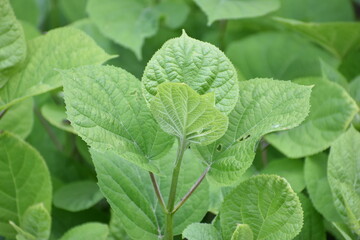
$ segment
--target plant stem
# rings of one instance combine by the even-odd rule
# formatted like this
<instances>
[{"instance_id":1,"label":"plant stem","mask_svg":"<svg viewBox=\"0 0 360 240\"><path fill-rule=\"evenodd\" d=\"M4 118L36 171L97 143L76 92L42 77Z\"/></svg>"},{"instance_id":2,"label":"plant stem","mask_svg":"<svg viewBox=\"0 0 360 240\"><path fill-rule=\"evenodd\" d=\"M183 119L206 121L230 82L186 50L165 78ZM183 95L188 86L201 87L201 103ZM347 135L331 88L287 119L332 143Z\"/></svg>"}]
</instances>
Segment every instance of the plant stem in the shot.
<instances>
[{"instance_id":1,"label":"plant stem","mask_svg":"<svg viewBox=\"0 0 360 240\"><path fill-rule=\"evenodd\" d=\"M157 183L156 179L153 173L151 172L149 172L150 177L155 191L156 195L161 206L165 214L166 212L167 214L167 211L164 200L159 187Z\"/></svg>"},{"instance_id":2,"label":"plant stem","mask_svg":"<svg viewBox=\"0 0 360 240\"><path fill-rule=\"evenodd\" d=\"M184 153L187 147L187 143L185 139L178 139L179 144L178 145L177 155L174 169L173 170L172 178L169 196L167 207L165 230L164 240L173 240L173 215L174 215L173 211L175 202L177 186L182 161Z\"/></svg>"},{"instance_id":3,"label":"plant stem","mask_svg":"<svg viewBox=\"0 0 360 240\"><path fill-rule=\"evenodd\" d=\"M202 174L195 183L190 189L184 196L181 200L174 208L173 213L175 213L187 200L193 193L201 183L210 169L210 166L208 166L204 171Z\"/></svg>"},{"instance_id":4,"label":"plant stem","mask_svg":"<svg viewBox=\"0 0 360 240\"><path fill-rule=\"evenodd\" d=\"M3 109L5 110L0 111L0 119L5 115L8 109Z\"/></svg>"}]
</instances>

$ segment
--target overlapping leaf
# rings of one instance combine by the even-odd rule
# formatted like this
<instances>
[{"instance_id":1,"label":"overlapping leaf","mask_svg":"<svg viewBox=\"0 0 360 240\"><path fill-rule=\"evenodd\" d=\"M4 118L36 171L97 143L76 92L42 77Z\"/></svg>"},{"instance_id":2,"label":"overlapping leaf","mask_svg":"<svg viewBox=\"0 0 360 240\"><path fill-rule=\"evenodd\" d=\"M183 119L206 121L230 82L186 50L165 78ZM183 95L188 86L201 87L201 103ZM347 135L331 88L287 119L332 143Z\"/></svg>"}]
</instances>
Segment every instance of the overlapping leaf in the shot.
<instances>
[{"instance_id":1,"label":"overlapping leaf","mask_svg":"<svg viewBox=\"0 0 360 240\"><path fill-rule=\"evenodd\" d=\"M185 238L189 240L222 240L221 234L218 231L214 226L210 224L198 223L194 223L190 225L182 232L182 237Z\"/></svg>"},{"instance_id":2,"label":"overlapping leaf","mask_svg":"<svg viewBox=\"0 0 360 240\"><path fill-rule=\"evenodd\" d=\"M66 232L60 239L61 240L84 240L93 239L102 240L106 240L109 233L109 230L107 225L102 223L90 222L92 223L87 223L75 227Z\"/></svg>"}]
</instances>

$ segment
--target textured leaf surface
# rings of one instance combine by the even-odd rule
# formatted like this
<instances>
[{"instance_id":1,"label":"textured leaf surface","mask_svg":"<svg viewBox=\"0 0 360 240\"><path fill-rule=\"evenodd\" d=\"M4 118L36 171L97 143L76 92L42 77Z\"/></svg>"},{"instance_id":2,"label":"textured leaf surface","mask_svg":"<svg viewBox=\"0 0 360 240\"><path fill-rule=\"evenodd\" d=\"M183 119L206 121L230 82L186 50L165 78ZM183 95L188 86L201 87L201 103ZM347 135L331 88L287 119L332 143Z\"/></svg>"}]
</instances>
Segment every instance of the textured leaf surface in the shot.
<instances>
[{"instance_id":1,"label":"textured leaf surface","mask_svg":"<svg viewBox=\"0 0 360 240\"><path fill-rule=\"evenodd\" d=\"M280 7L280 0L235 0L231 1L225 0L194 0L199 6L206 14L208 18L208 24L210 24L217 20L228 19L236 19L257 17L265 15L276 10Z\"/></svg>"},{"instance_id":2,"label":"textured leaf surface","mask_svg":"<svg viewBox=\"0 0 360 240\"><path fill-rule=\"evenodd\" d=\"M307 23L294 20L277 18L277 21L294 30L301 33L309 38L319 44L337 57L341 58L348 54L351 51L357 50L360 46L360 23L352 22L346 22L324 23Z\"/></svg>"},{"instance_id":3,"label":"textured leaf surface","mask_svg":"<svg viewBox=\"0 0 360 240\"><path fill-rule=\"evenodd\" d=\"M238 223L248 224L252 230L254 235L254 239L281 240L289 240L294 238L300 231L302 227L303 215L299 199L288 184L284 179L274 175L261 175L251 178L243 182L227 196L222 206L220 220L224 239L230 239Z\"/></svg>"},{"instance_id":4,"label":"textured leaf surface","mask_svg":"<svg viewBox=\"0 0 360 240\"><path fill-rule=\"evenodd\" d=\"M196 149L202 157L211 167L209 175L215 178L215 180L221 183L228 184L238 180L239 178L252 163L255 153L255 146L262 136L268 133L296 127L304 120L308 113L311 88L284 81L280 81L269 79L254 79L248 81L240 82L240 87L241 91L240 98L235 108L229 115L229 126L227 131L223 137L212 144L205 147L196 147Z\"/></svg>"},{"instance_id":5,"label":"textured leaf surface","mask_svg":"<svg viewBox=\"0 0 360 240\"><path fill-rule=\"evenodd\" d=\"M304 85L315 85L312 92L310 101L311 107L309 115L301 125L293 129L279 133L268 135L266 138L271 144L287 156L291 158L298 158L314 154L326 149L335 140L342 134L349 124L358 110L358 108L355 102L342 87L332 82L323 80L319 78L304 78L295 82Z\"/></svg>"},{"instance_id":6,"label":"textured leaf surface","mask_svg":"<svg viewBox=\"0 0 360 240\"><path fill-rule=\"evenodd\" d=\"M360 133L356 131L352 126L349 130L336 140L332 145L329 157L328 168L328 178L335 202L335 207L348 225L357 235L360 235L360 147Z\"/></svg>"},{"instance_id":7,"label":"textured leaf surface","mask_svg":"<svg viewBox=\"0 0 360 240\"><path fill-rule=\"evenodd\" d=\"M54 193L54 197L53 202L56 207L70 211L74 212L83 210L87 209L91 207L100 201L103 197L96 183L91 181L77 181L79 182L74 182L66 185L60 188Z\"/></svg>"},{"instance_id":8,"label":"textured leaf surface","mask_svg":"<svg viewBox=\"0 0 360 240\"><path fill-rule=\"evenodd\" d=\"M173 138L161 130L153 118L141 93L140 83L136 78L126 71L119 68L108 66L87 66L63 72L65 100L67 108L67 114L72 125L85 142L93 148L101 151L110 150L115 152L123 158L151 171L158 172L157 168L153 165L153 160L157 158L172 147Z\"/></svg>"},{"instance_id":9,"label":"textured leaf surface","mask_svg":"<svg viewBox=\"0 0 360 240\"><path fill-rule=\"evenodd\" d=\"M22 222L20 223L20 227L25 231L35 237L36 240L43 240L48 239L50 235L51 223L51 217L48 211L45 207L43 203L42 203L31 206L27 209L24 214L22 218Z\"/></svg>"},{"instance_id":10,"label":"textured leaf surface","mask_svg":"<svg viewBox=\"0 0 360 240\"><path fill-rule=\"evenodd\" d=\"M24 64L11 72L11 77L6 85L0 89L0 109L3 109L23 99L46 92L61 86L59 75L54 69L66 69L79 66L93 64L100 64L112 57L108 55L101 49L97 46L93 40L80 30L67 27L65 28L60 28L50 31L44 35L36 38L30 41L28 47L28 56Z\"/></svg>"},{"instance_id":11,"label":"textured leaf surface","mask_svg":"<svg viewBox=\"0 0 360 240\"><path fill-rule=\"evenodd\" d=\"M142 80L143 88L143 93L148 103L156 95L158 85L165 82L180 82L185 83L200 94L213 92L215 96L215 103L217 108L222 112L229 113L234 107L238 98L238 83L236 70L226 56L218 49L213 45L188 37L184 31L181 37L169 40L163 45L161 49L156 52L146 66Z\"/></svg>"},{"instance_id":12,"label":"textured leaf surface","mask_svg":"<svg viewBox=\"0 0 360 240\"><path fill-rule=\"evenodd\" d=\"M92 151L92 155L98 176L100 189L109 202L116 215L120 220L125 230L130 237L134 239L141 239L156 240L163 234L164 226L164 215L156 197L150 182L149 173L109 152L103 153ZM195 192L174 216L174 235L180 234L189 224L201 221L208 209L210 199L202 197L209 195L207 182L203 182ZM200 162L196 160L190 151L186 151L184 157L179 178L176 201L179 201L196 181L204 169ZM176 150L174 147L167 155L160 159L158 163L164 176L156 178L166 203L167 202L171 179L171 174L176 156Z\"/></svg>"},{"instance_id":13,"label":"textured leaf surface","mask_svg":"<svg viewBox=\"0 0 360 240\"><path fill-rule=\"evenodd\" d=\"M9 133L5 132L0 134L0 165L0 209L2 213L0 216L0 234L8 238L15 238L15 232L9 224L9 220L18 225L23 221L23 216L26 210L31 206L38 203L43 203L47 211L50 211L51 201L51 185L49 173L44 161L40 154L28 144Z\"/></svg>"},{"instance_id":14,"label":"textured leaf surface","mask_svg":"<svg viewBox=\"0 0 360 240\"><path fill-rule=\"evenodd\" d=\"M14 105L5 112L3 116L0 120L0 130L5 130L13 133L20 137L20 138L25 139L30 133L32 129L33 125L33 121L34 116L33 111L33 99L31 98L26 100L25 100Z\"/></svg>"},{"instance_id":15,"label":"textured leaf surface","mask_svg":"<svg viewBox=\"0 0 360 240\"><path fill-rule=\"evenodd\" d=\"M233 234L232 235L231 240L253 240L253 233L249 225L245 224L238 224Z\"/></svg>"},{"instance_id":16,"label":"textured leaf surface","mask_svg":"<svg viewBox=\"0 0 360 240\"><path fill-rule=\"evenodd\" d=\"M70 123L67 119L66 111L64 106L53 104L55 103L47 103L43 105L41 109L41 113L46 120L54 126L58 128L72 133L76 133Z\"/></svg>"},{"instance_id":17,"label":"textured leaf surface","mask_svg":"<svg viewBox=\"0 0 360 240\"><path fill-rule=\"evenodd\" d=\"M327 176L327 155L321 153L310 157L307 157L305 161L305 171L304 173L307 190L309 194L311 200L316 210L324 216L324 218L331 222L340 222L342 221L334 205L334 200L331 191Z\"/></svg>"},{"instance_id":18,"label":"textured leaf surface","mask_svg":"<svg viewBox=\"0 0 360 240\"><path fill-rule=\"evenodd\" d=\"M214 107L214 98L213 94L200 95L184 83L164 83L158 86L157 93L150 103L150 109L162 129L166 132L181 139L185 139L191 143L206 145L220 138L226 131L228 124L228 120L227 116Z\"/></svg>"},{"instance_id":19,"label":"textured leaf surface","mask_svg":"<svg viewBox=\"0 0 360 240\"><path fill-rule=\"evenodd\" d=\"M320 58L334 67L338 62L330 54L323 50L318 48L301 38L292 34L287 33L265 32L264 33L254 34L239 41L235 41L230 44L226 50L226 54L243 75L247 79L262 77L271 77L282 80L290 80L301 77L310 76L317 76L321 75L319 60Z\"/></svg>"},{"instance_id":20,"label":"textured leaf surface","mask_svg":"<svg viewBox=\"0 0 360 240\"><path fill-rule=\"evenodd\" d=\"M93 223L86 223L82 225L74 227L64 234L60 239L61 240L87 240L91 239L102 240L106 240L109 233L108 225L100 223L94 223L96 222Z\"/></svg>"},{"instance_id":21,"label":"textured leaf surface","mask_svg":"<svg viewBox=\"0 0 360 240\"><path fill-rule=\"evenodd\" d=\"M194 223L190 225L182 232L182 237L185 238L189 240L222 240L221 234L218 231L214 226L210 224L198 223Z\"/></svg>"}]
</instances>

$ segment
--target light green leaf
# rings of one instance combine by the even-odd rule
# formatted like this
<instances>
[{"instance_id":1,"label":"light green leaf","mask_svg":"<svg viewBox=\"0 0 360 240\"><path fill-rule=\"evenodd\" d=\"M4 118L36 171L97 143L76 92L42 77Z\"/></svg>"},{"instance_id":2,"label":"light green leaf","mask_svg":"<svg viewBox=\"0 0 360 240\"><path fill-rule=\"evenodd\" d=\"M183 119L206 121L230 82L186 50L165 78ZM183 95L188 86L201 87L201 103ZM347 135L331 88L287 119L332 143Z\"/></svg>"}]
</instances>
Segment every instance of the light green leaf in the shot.
<instances>
[{"instance_id":1,"label":"light green leaf","mask_svg":"<svg viewBox=\"0 0 360 240\"><path fill-rule=\"evenodd\" d=\"M282 159L278 160L275 160L270 162L261 172L263 174L273 174L278 175L285 178L288 181L292 188L296 193L300 193L305 187L304 172L304 161L299 159Z\"/></svg>"},{"instance_id":2,"label":"light green leaf","mask_svg":"<svg viewBox=\"0 0 360 240\"><path fill-rule=\"evenodd\" d=\"M227 116L214 107L214 98L213 94L200 95L194 90L184 83L171 83L167 82L159 85L157 89L157 93L150 103L150 108L153 115L163 130L171 135L175 136L190 143L206 145L220 138L226 131L228 124Z\"/></svg>"},{"instance_id":3,"label":"light green leaf","mask_svg":"<svg viewBox=\"0 0 360 240\"><path fill-rule=\"evenodd\" d=\"M40 7L37 0L25 0L27 1L21 0L10 0L11 5L14 10L15 14L17 18L30 23L35 26L38 26L40 22L41 18L40 13Z\"/></svg>"},{"instance_id":4,"label":"light green leaf","mask_svg":"<svg viewBox=\"0 0 360 240\"><path fill-rule=\"evenodd\" d=\"M190 12L190 7L182 0L164 0L166 1L161 1L157 6L156 10L159 11L160 16L164 16L165 23L168 27L174 29L178 28L184 23L188 16Z\"/></svg>"},{"instance_id":5,"label":"light green leaf","mask_svg":"<svg viewBox=\"0 0 360 240\"><path fill-rule=\"evenodd\" d=\"M352 126L347 131L332 144L329 157L328 168L328 178L335 202L335 207L348 225L357 235L360 235L360 147L360 133L356 131Z\"/></svg>"},{"instance_id":6,"label":"light green leaf","mask_svg":"<svg viewBox=\"0 0 360 240\"><path fill-rule=\"evenodd\" d=\"M22 222L20 224L21 229L30 234L37 240L46 240L48 239L50 235L51 221L51 217L48 211L45 207L43 203L39 203L28 208L25 212L23 216Z\"/></svg>"},{"instance_id":7,"label":"light green leaf","mask_svg":"<svg viewBox=\"0 0 360 240\"><path fill-rule=\"evenodd\" d=\"M69 0L60 0L58 3L61 10L65 17L71 22L73 22L77 20L82 19L87 17L86 10L87 0L75 0L77 1Z\"/></svg>"},{"instance_id":8,"label":"light green leaf","mask_svg":"<svg viewBox=\"0 0 360 240\"><path fill-rule=\"evenodd\" d=\"M26 53L26 44L23 30L21 24L17 20L12 9L8 0L0 0L0 71L5 69L16 65L25 59ZM0 88L2 85L0 83Z\"/></svg>"},{"instance_id":9,"label":"light green leaf","mask_svg":"<svg viewBox=\"0 0 360 240\"><path fill-rule=\"evenodd\" d=\"M67 119L67 118L65 110L65 106L57 105L53 103L45 103L41 108L41 113L46 120L54 126L58 128L72 133L76 133L72 126L71 127L70 123Z\"/></svg>"},{"instance_id":10,"label":"light green leaf","mask_svg":"<svg viewBox=\"0 0 360 240\"><path fill-rule=\"evenodd\" d=\"M262 136L268 133L296 127L304 120L308 113L311 88L284 81L280 81L269 79L254 79L252 80L240 82L240 87L241 91L240 98L234 109L229 115L229 126L227 131L223 137L212 144L205 147L196 146L196 150L211 167L209 175L219 182L225 184L230 184L238 180L239 178L251 164L255 155L255 151L256 145Z\"/></svg>"},{"instance_id":11,"label":"light green leaf","mask_svg":"<svg viewBox=\"0 0 360 240\"><path fill-rule=\"evenodd\" d=\"M206 14L208 18L208 25L211 25L214 21L231 19L252 18L262 16L267 14L276 10L280 7L280 0L234 0L230 1L226 0L195 0L195 2Z\"/></svg>"},{"instance_id":12,"label":"light green leaf","mask_svg":"<svg viewBox=\"0 0 360 240\"><path fill-rule=\"evenodd\" d=\"M303 194L299 194L299 198L301 202L302 208L304 212L304 225L299 235L294 238L294 240L325 240L326 236L322 216L316 211L312 205L311 201Z\"/></svg>"},{"instance_id":13,"label":"light green leaf","mask_svg":"<svg viewBox=\"0 0 360 240\"><path fill-rule=\"evenodd\" d=\"M224 239L230 239L238 223L247 224L252 230L255 239L278 240L291 240L299 233L302 227L303 215L299 199L285 179L274 175L260 175L251 178L243 182L227 196L222 206L220 220Z\"/></svg>"},{"instance_id":14,"label":"light green leaf","mask_svg":"<svg viewBox=\"0 0 360 240\"><path fill-rule=\"evenodd\" d=\"M360 76L356 78L349 84L349 92L350 94L357 103L360 108Z\"/></svg>"},{"instance_id":15,"label":"light green leaf","mask_svg":"<svg viewBox=\"0 0 360 240\"><path fill-rule=\"evenodd\" d=\"M32 96L46 92L61 86L59 75L54 69L66 69L79 66L93 64L100 64L112 57L108 55L101 49L97 46L93 40L81 31L73 28L66 27L60 28L50 31L44 35L36 38L29 42L27 59L21 68L14 69L11 73L11 77L6 85L0 89L0 109L4 109L17 102Z\"/></svg>"},{"instance_id":16,"label":"light green leaf","mask_svg":"<svg viewBox=\"0 0 360 240\"><path fill-rule=\"evenodd\" d=\"M238 224L233 234L232 235L231 240L253 240L253 233L249 225L245 224Z\"/></svg>"},{"instance_id":17,"label":"light green leaf","mask_svg":"<svg viewBox=\"0 0 360 240\"><path fill-rule=\"evenodd\" d=\"M32 129L33 125L33 120L34 116L33 111L33 100L34 99L30 98L26 100L18 103L12 106L8 110L4 110L3 115L0 119L0 130L5 130L13 133L20 137L20 138L25 139L30 133Z\"/></svg>"},{"instance_id":18,"label":"light green leaf","mask_svg":"<svg viewBox=\"0 0 360 240\"><path fill-rule=\"evenodd\" d=\"M318 153L324 150L330 146L330 144L340 136L349 125L354 116L358 110L358 108L355 102L341 86L332 82L323 80L319 78L306 78L300 79L295 83L306 85L315 85L312 92L310 101L311 107L309 115L301 125L291 130L269 135L265 139L287 156L291 158L298 158Z\"/></svg>"},{"instance_id":19,"label":"light green leaf","mask_svg":"<svg viewBox=\"0 0 360 240\"><path fill-rule=\"evenodd\" d=\"M321 60L319 61L321 62L322 76L323 78L336 83L343 87L344 89L348 90L349 88L347 80L339 71L325 62Z\"/></svg>"},{"instance_id":20,"label":"light green leaf","mask_svg":"<svg viewBox=\"0 0 360 240\"><path fill-rule=\"evenodd\" d=\"M156 52L146 66L142 79L143 89L143 93L148 103L157 93L157 88L161 83L168 82L185 83L200 94L202 95L206 93L213 92L215 96L215 105L219 110L228 114L234 107L238 98L238 83L236 71L229 59L218 49L213 45L188 37L184 31L181 37L169 40L163 45L161 49Z\"/></svg>"},{"instance_id":21,"label":"light green leaf","mask_svg":"<svg viewBox=\"0 0 360 240\"><path fill-rule=\"evenodd\" d=\"M1 171L0 178L0 210L2 213L0 216L0 235L11 239L15 237L15 232L10 225L9 221L13 222L17 225L21 224L24 220L24 214L29 207L39 203L43 203L47 211L50 211L51 203L51 185L49 172L43 159L37 151L28 144L11 134L3 131L0 135L0 166Z\"/></svg>"},{"instance_id":22,"label":"light green leaf","mask_svg":"<svg viewBox=\"0 0 360 240\"><path fill-rule=\"evenodd\" d=\"M334 205L334 200L331 191L327 176L327 155L321 153L316 155L306 158L305 163L305 170L304 174L305 178L306 186L310 198L316 210L324 216L324 218L331 222L340 222L342 221Z\"/></svg>"},{"instance_id":23,"label":"light green leaf","mask_svg":"<svg viewBox=\"0 0 360 240\"><path fill-rule=\"evenodd\" d=\"M290 80L301 77L310 76L317 76L321 75L319 59L322 59L332 66L336 66L339 62L335 58L325 51L315 46L309 42L293 34L277 32L263 32L261 33L252 35L241 40L232 42L226 49L226 54L243 75L247 79L262 77L271 77L282 80Z\"/></svg>"},{"instance_id":24,"label":"light green leaf","mask_svg":"<svg viewBox=\"0 0 360 240\"><path fill-rule=\"evenodd\" d=\"M133 51L140 60L141 58L141 49L144 42L144 39L155 35L158 29L158 14L155 7L150 5L148 0L140 0L136 1L130 0L105 0L101 1L95 0L89 0L87 7L87 11L91 19L103 34L117 43ZM120 9L124 10L119 14Z\"/></svg>"},{"instance_id":25,"label":"light green leaf","mask_svg":"<svg viewBox=\"0 0 360 240\"><path fill-rule=\"evenodd\" d=\"M313 23L307 23L299 21L288 19L276 18L277 21L294 30L301 33L307 37L314 41L326 49L338 58L342 58L350 52L359 49L360 45L360 23L352 22Z\"/></svg>"},{"instance_id":26,"label":"light green leaf","mask_svg":"<svg viewBox=\"0 0 360 240\"><path fill-rule=\"evenodd\" d=\"M129 236L127 235L123 225L118 217L117 218L113 211L111 211L111 217L109 225L109 228L110 232L107 240L131 240Z\"/></svg>"},{"instance_id":27,"label":"light green leaf","mask_svg":"<svg viewBox=\"0 0 360 240\"><path fill-rule=\"evenodd\" d=\"M194 223L190 225L182 232L182 237L185 238L189 240L222 240L221 234L218 231L214 226L210 224L198 223Z\"/></svg>"},{"instance_id":28,"label":"light green leaf","mask_svg":"<svg viewBox=\"0 0 360 240\"><path fill-rule=\"evenodd\" d=\"M57 190L54 194L54 198L53 200L54 206L68 211L75 212L87 209L93 206L100 201L103 197L96 183L91 181L77 181L79 182L74 182L63 186Z\"/></svg>"},{"instance_id":29,"label":"light green leaf","mask_svg":"<svg viewBox=\"0 0 360 240\"><path fill-rule=\"evenodd\" d=\"M41 35L40 31L33 25L28 22L24 21L20 21L21 24L24 32L25 38L28 41L33 39Z\"/></svg>"},{"instance_id":30,"label":"light green leaf","mask_svg":"<svg viewBox=\"0 0 360 240\"><path fill-rule=\"evenodd\" d=\"M91 239L102 240L106 240L109 233L109 229L107 225L106 224L98 223L92 222L94 223L87 223L75 227L66 232L60 239L61 240L87 240Z\"/></svg>"},{"instance_id":31,"label":"light green leaf","mask_svg":"<svg viewBox=\"0 0 360 240\"><path fill-rule=\"evenodd\" d=\"M173 142L173 138L161 130L151 114L141 93L141 88L140 83L134 76L122 69L110 66L87 66L62 72L64 81L64 91L67 110L67 114L72 125L76 131L88 145L97 150L103 151L108 150L113 151L123 158L136 164L141 167L154 172L158 172L153 160L166 153L171 147Z\"/></svg>"},{"instance_id":32,"label":"light green leaf","mask_svg":"<svg viewBox=\"0 0 360 240\"><path fill-rule=\"evenodd\" d=\"M98 176L99 184L101 190L108 201L116 216L120 221L128 235L133 239L138 239L157 240L164 232L164 215L151 184L149 173L139 168L135 165L122 159L111 152L106 152L102 153L92 150L92 155ZM207 182L202 182L200 186L174 216L174 235L181 234L184 229L191 223L201 221L208 209L210 199L202 197L209 195ZM204 168L200 162L196 160L190 151L186 151L184 155L183 163L181 167L177 192L176 203L180 200L195 182L200 175ZM173 148L168 154L159 160L158 165L165 176L157 177L157 181L165 201L167 202L171 179L171 174L176 156L176 148Z\"/></svg>"}]
</instances>

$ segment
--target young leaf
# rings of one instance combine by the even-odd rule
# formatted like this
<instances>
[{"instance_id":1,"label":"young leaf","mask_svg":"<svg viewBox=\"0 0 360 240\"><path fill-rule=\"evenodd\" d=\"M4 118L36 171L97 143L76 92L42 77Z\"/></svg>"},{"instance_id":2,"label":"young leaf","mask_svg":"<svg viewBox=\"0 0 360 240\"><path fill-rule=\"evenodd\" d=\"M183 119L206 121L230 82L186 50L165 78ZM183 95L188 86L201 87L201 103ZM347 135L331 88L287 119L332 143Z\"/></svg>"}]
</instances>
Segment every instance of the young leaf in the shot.
<instances>
[{"instance_id":1,"label":"young leaf","mask_svg":"<svg viewBox=\"0 0 360 240\"><path fill-rule=\"evenodd\" d=\"M53 202L56 207L70 211L74 212L83 210L87 209L91 207L100 201L103 197L96 183L91 181L77 181L79 182L74 182L66 185L60 188L54 193L54 197Z\"/></svg>"},{"instance_id":2,"label":"young leaf","mask_svg":"<svg viewBox=\"0 0 360 240\"><path fill-rule=\"evenodd\" d=\"M94 223L87 223L75 227L66 232L60 239L61 240L87 240L91 239L102 240L106 240L109 233L109 229L107 225L106 224L98 223L92 222Z\"/></svg>"},{"instance_id":3,"label":"young leaf","mask_svg":"<svg viewBox=\"0 0 360 240\"><path fill-rule=\"evenodd\" d=\"M51 185L49 172L43 159L38 152L27 143L7 132L3 132L0 135L0 164L1 171L0 180L0 210L2 213L0 216L0 235L9 238L15 238L15 232L9 224L9 220L13 222L17 225L21 224L24 220L24 215L27 209L35 204L42 203L49 213L51 205Z\"/></svg>"},{"instance_id":4,"label":"young leaf","mask_svg":"<svg viewBox=\"0 0 360 240\"><path fill-rule=\"evenodd\" d=\"M154 172L158 172L157 168L153 165L153 160L164 154L172 146L173 138L161 130L153 118L141 93L140 82L131 74L119 68L108 66L88 66L62 72L64 83L64 91L68 117L73 127L89 146L97 150L102 151L109 150L113 151L123 158L136 164L141 167Z\"/></svg>"},{"instance_id":5,"label":"young leaf","mask_svg":"<svg viewBox=\"0 0 360 240\"><path fill-rule=\"evenodd\" d=\"M356 131L352 126L346 132L333 143L330 152L328 166L328 178L335 202L335 207L348 225L357 235L360 235L360 163L360 133Z\"/></svg>"},{"instance_id":6,"label":"young leaf","mask_svg":"<svg viewBox=\"0 0 360 240\"><path fill-rule=\"evenodd\" d=\"M257 17L265 15L276 10L280 7L280 0L237 0L233 1L213 0L195 0L196 4L205 12L208 18L208 25L211 25L214 21L219 20L250 18Z\"/></svg>"},{"instance_id":7,"label":"young leaf","mask_svg":"<svg viewBox=\"0 0 360 240\"><path fill-rule=\"evenodd\" d=\"M358 108L355 102L341 86L332 82L323 80L319 78L304 78L296 81L296 83L307 85L316 85L314 86L310 101L311 107L309 115L301 125L293 129L279 133L268 135L265 139L287 156L291 158L298 158L314 154L326 149L340 136L349 125L354 116L358 110Z\"/></svg>"},{"instance_id":8,"label":"young leaf","mask_svg":"<svg viewBox=\"0 0 360 240\"><path fill-rule=\"evenodd\" d=\"M251 164L255 155L255 146L262 136L268 133L296 127L304 120L308 113L310 107L309 100L311 91L310 87L294 84L290 82L267 79L255 79L239 83L241 91L240 98L234 109L229 115L229 126L227 131L223 137L212 144L204 147L198 146L194 148L211 167L209 174L217 181L224 184L230 184L238 180L239 178Z\"/></svg>"},{"instance_id":9,"label":"young leaf","mask_svg":"<svg viewBox=\"0 0 360 240\"><path fill-rule=\"evenodd\" d=\"M214 226L210 224L198 223L194 223L190 225L182 232L182 237L185 238L189 240L222 240L221 234L218 231Z\"/></svg>"},{"instance_id":10,"label":"young leaf","mask_svg":"<svg viewBox=\"0 0 360 240\"><path fill-rule=\"evenodd\" d=\"M249 225L253 233L254 239L263 240L261 239L274 240L291 240L299 233L302 227L303 215L299 199L284 178L273 175L260 175L251 178L243 182L228 195L225 200L220 211L221 215L220 220L224 239L230 239L238 223Z\"/></svg>"},{"instance_id":11,"label":"young leaf","mask_svg":"<svg viewBox=\"0 0 360 240\"><path fill-rule=\"evenodd\" d=\"M233 234L232 235L231 240L253 240L253 233L249 225L245 224L238 224Z\"/></svg>"},{"instance_id":12,"label":"young leaf","mask_svg":"<svg viewBox=\"0 0 360 240\"><path fill-rule=\"evenodd\" d=\"M58 72L53 69L66 69L91 64L100 64L111 58L111 57L95 44L95 42L82 31L68 27L51 30L44 35L36 38L30 41L28 47L28 56L25 62L22 66L15 69L11 72L11 77L6 85L0 89L0 110L4 109L17 102L22 100L51 90L60 87L61 83Z\"/></svg>"},{"instance_id":13,"label":"young leaf","mask_svg":"<svg viewBox=\"0 0 360 240\"><path fill-rule=\"evenodd\" d=\"M48 239L50 235L51 221L51 217L48 211L45 207L43 203L41 203L29 207L25 212L22 218L22 220L20 224L21 229L30 234L37 240L44 240Z\"/></svg>"},{"instance_id":14,"label":"young leaf","mask_svg":"<svg viewBox=\"0 0 360 240\"><path fill-rule=\"evenodd\" d=\"M169 40L163 45L161 49L156 52L146 66L142 79L143 89L143 93L148 103L156 95L160 84L166 82L177 82L185 83L201 95L206 93L213 92L215 96L215 105L221 111L227 114L233 109L237 101L239 93L237 74L235 69L227 57L218 49L213 45L188 37L184 31L181 37Z\"/></svg>"},{"instance_id":15,"label":"young leaf","mask_svg":"<svg viewBox=\"0 0 360 240\"><path fill-rule=\"evenodd\" d=\"M227 116L214 107L214 97L212 94L200 95L184 83L163 83L158 86L156 96L150 101L150 109L162 129L169 134L185 140L191 143L206 145L220 138L226 131L228 124Z\"/></svg>"}]
</instances>

